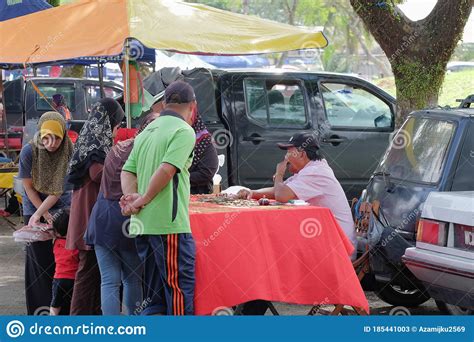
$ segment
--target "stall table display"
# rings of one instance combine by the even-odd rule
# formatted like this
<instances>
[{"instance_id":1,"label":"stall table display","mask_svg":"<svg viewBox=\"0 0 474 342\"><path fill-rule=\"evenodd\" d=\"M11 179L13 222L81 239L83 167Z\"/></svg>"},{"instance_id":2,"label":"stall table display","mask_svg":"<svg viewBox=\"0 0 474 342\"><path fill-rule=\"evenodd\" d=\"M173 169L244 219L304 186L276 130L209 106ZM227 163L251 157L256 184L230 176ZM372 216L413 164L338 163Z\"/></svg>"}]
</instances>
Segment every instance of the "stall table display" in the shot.
<instances>
[{"instance_id":1,"label":"stall table display","mask_svg":"<svg viewBox=\"0 0 474 342\"><path fill-rule=\"evenodd\" d=\"M190 204L190 218L192 231L196 244L196 275L195 308L196 314L212 314L224 308L230 308L239 304L257 299L298 304L313 305L342 304L358 308L362 312L369 313L368 303L349 257L354 248L346 236L329 209L320 207L282 205L270 200L270 205L259 205L257 201L245 201L213 195L192 196Z\"/></svg>"},{"instance_id":2,"label":"stall table display","mask_svg":"<svg viewBox=\"0 0 474 342\"><path fill-rule=\"evenodd\" d=\"M18 165L12 162L8 163L0 163L0 196L4 198L5 203L4 207L6 208L8 204L7 201L8 196L11 195L14 185L14 178L18 173ZM9 213L4 210L0 210L0 215L14 230L16 225L8 219Z\"/></svg>"}]
</instances>

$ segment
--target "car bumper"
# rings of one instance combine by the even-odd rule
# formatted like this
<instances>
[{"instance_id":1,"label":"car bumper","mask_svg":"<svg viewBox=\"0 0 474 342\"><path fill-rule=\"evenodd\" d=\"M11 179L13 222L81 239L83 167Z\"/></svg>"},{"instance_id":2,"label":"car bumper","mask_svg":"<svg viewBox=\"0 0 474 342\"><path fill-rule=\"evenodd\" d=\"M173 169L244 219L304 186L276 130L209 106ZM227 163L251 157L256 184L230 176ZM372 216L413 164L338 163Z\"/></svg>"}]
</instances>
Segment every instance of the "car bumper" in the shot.
<instances>
[{"instance_id":1,"label":"car bumper","mask_svg":"<svg viewBox=\"0 0 474 342\"><path fill-rule=\"evenodd\" d=\"M415 247L407 248L402 259L407 267L425 286L427 290L434 299L455 305L471 307L474 306L474 264L472 259L423 249Z\"/></svg>"}]
</instances>

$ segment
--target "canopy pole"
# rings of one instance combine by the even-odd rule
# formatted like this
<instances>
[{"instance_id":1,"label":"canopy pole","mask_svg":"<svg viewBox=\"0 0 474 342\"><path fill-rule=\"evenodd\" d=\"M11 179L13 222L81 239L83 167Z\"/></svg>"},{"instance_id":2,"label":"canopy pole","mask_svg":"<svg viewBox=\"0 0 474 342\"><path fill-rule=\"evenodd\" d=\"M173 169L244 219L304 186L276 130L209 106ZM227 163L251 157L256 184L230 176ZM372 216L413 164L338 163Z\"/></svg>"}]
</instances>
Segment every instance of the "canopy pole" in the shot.
<instances>
[{"instance_id":1,"label":"canopy pole","mask_svg":"<svg viewBox=\"0 0 474 342\"><path fill-rule=\"evenodd\" d=\"M4 98L3 74L3 69L0 69L0 104L2 107L2 128L4 131L4 147L6 150L6 154L8 158L10 150L9 146L8 129L6 112L6 108Z\"/></svg>"},{"instance_id":2,"label":"canopy pole","mask_svg":"<svg viewBox=\"0 0 474 342\"><path fill-rule=\"evenodd\" d=\"M125 102L125 108L126 120L127 128L131 128L131 124L130 103L130 78L129 61L130 45L129 40L127 37L125 44L125 54L124 58L125 64L125 85L124 83L125 89L125 93L126 97Z\"/></svg>"},{"instance_id":3,"label":"canopy pole","mask_svg":"<svg viewBox=\"0 0 474 342\"><path fill-rule=\"evenodd\" d=\"M103 68L104 64L100 61L98 63L98 72L100 91L100 95L101 99L105 98L104 86L103 73Z\"/></svg>"}]
</instances>

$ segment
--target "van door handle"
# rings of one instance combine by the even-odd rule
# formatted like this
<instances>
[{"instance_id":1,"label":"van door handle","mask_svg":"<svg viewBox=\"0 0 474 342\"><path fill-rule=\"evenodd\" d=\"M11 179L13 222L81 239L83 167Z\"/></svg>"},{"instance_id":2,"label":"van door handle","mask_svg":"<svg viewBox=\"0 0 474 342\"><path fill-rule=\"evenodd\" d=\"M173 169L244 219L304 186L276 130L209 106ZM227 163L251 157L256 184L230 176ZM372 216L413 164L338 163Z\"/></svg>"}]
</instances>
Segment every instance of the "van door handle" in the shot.
<instances>
[{"instance_id":1,"label":"van door handle","mask_svg":"<svg viewBox=\"0 0 474 342\"><path fill-rule=\"evenodd\" d=\"M338 136L336 135L331 135L330 137L324 138L322 140L323 143L329 143L335 146L336 146L343 142L347 141L347 138Z\"/></svg>"},{"instance_id":2,"label":"van door handle","mask_svg":"<svg viewBox=\"0 0 474 342\"><path fill-rule=\"evenodd\" d=\"M258 135L251 135L253 136L245 137L244 136L243 141L250 141L254 143L255 144L259 144L261 142L265 141L265 138Z\"/></svg>"}]
</instances>

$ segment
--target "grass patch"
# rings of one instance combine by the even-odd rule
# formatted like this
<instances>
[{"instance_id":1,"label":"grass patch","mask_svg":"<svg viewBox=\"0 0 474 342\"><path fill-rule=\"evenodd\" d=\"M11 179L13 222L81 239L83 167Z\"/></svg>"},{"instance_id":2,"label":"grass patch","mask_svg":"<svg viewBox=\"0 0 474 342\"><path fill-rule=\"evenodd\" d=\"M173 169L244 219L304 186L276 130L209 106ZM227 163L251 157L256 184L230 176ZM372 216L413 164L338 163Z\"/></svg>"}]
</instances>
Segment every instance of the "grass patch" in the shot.
<instances>
[{"instance_id":1,"label":"grass patch","mask_svg":"<svg viewBox=\"0 0 474 342\"><path fill-rule=\"evenodd\" d=\"M458 107L460 102L456 102L456 99L464 99L469 95L474 94L474 70L466 70L464 71L447 73L444 80L441 91L438 103L441 106L445 106ZM396 94L395 82L393 76L372 81L373 83L380 87L393 96Z\"/></svg>"}]
</instances>

